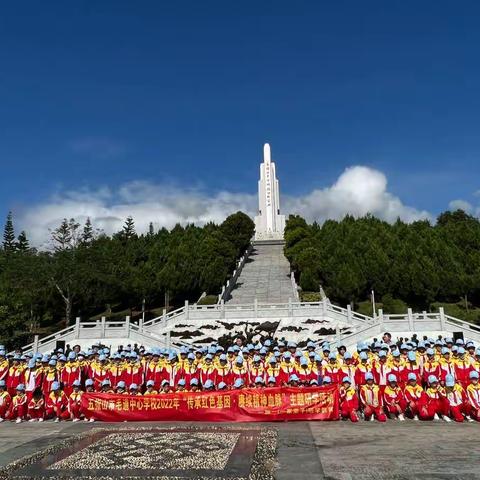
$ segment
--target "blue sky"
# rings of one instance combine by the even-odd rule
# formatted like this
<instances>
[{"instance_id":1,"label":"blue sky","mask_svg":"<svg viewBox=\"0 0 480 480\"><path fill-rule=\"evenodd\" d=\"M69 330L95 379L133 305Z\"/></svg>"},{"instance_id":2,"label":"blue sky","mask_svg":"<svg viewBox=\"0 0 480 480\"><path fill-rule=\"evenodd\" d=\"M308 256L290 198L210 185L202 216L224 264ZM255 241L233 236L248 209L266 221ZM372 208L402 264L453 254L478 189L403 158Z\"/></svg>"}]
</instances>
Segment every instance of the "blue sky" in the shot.
<instances>
[{"instance_id":1,"label":"blue sky","mask_svg":"<svg viewBox=\"0 0 480 480\"><path fill-rule=\"evenodd\" d=\"M455 200L469 201L473 212L478 206L480 134L479 2L294 1L222 2L116 1L94 2L11 2L3 5L0 21L0 158L2 173L0 193L1 212L13 209L22 227L41 228L41 219L33 226L30 218L44 215L47 226L63 215L112 217L111 206L143 205L142 191L154 202L181 203L187 188L193 205L199 197L220 216L226 201L252 209L263 142L271 142L283 194L292 198L286 204L301 207L313 192L329 192L347 167L362 166L381 173L389 181L384 194L419 213L434 216ZM314 207L306 216L335 216L337 211ZM184 218L202 219L209 214L184 212Z\"/></svg>"}]
</instances>

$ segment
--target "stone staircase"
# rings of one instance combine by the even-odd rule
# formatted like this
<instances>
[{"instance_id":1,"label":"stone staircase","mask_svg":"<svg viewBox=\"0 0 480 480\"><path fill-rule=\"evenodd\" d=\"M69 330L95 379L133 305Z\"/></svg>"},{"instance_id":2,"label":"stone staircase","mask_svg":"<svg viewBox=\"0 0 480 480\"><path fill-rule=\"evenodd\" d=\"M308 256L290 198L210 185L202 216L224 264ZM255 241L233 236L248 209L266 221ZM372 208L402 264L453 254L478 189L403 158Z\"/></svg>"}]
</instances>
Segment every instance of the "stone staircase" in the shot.
<instances>
[{"instance_id":1,"label":"stone staircase","mask_svg":"<svg viewBox=\"0 0 480 480\"><path fill-rule=\"evenodd\" d=\"M290 277L290 265L283 252L284 245L284 241L258 241L253 243L253 248L234 287L226 301L230 304L242 305L253 304L256 298L258 303L265 304L286 303L295 298Z\"/></svg>"}]
</instances>

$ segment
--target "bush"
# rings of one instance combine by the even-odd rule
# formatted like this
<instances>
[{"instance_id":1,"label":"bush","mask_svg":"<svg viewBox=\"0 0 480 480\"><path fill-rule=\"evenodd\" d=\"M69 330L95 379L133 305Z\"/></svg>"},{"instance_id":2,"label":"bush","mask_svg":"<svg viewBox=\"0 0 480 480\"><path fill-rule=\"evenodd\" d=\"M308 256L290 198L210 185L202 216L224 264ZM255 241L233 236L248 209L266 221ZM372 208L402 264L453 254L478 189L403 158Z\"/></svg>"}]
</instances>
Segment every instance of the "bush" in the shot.
<instances>
[{"instance_id":1,"label":"bush","mask_svg":"<svg viewBox=\"0 0 480 480\"><path fill-rule=\"evenodd\" d=\"M321 301L320 294L320 292L314 292L302 291L300 294L301 301L306 302L317 302Z\"/></svg>"},{"instance_id":2,"label":"bush","mask_svg":"<svg viewBox=\"0 0 480 480\"><path fill-rule=\"evenodd\" d=\"M216 295L206 295L206 296L202 298L198 301L197 305L213 305L217 304L218 298Z\"/></svg>"}]
</instances>

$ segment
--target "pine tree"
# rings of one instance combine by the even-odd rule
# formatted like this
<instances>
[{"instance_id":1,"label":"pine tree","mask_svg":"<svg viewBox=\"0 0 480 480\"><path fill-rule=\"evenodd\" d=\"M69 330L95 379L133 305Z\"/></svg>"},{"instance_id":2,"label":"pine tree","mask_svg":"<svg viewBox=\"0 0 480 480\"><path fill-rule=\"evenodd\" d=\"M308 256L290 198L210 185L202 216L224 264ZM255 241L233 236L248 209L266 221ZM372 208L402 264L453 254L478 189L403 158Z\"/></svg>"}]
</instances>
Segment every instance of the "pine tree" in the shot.
<instances>
[{"instance_id":1,"label":"pine tree","mask_svg":"<svg viewBox=\"0 0 480 480\"><path fill-rule=\"evenodd\" d=\"M72 240L72 235L70 229L69 223L65 217L59 227L51 232L52 239L54 243L55 250L60 251L66 250L70 247Z\"/></svg>"},{"instance_id":2,"label":"pine tree","mask_svg":"<svg viewBox=\"0 0 480 480\"><path fill-rule=\"evenodd\" d=\"M21 231L17 238L16 247L17 251L23 252L27 252L30 248L29 242L26 235L25 231Z\"/></svg>"},{"instance_id":3,"label":"pine tree","mask_svg":"<svg viewBox=\"0 0 480 480\"><path fill-rule=\"evenodd\" d=\"M148 235L151 236L153 236L155 233L154 229L153 222L150 222L149 225Z\"/></svg>"},{"instance_id":4,"label":"pine tree","mask_svg":"<svg viewBox=\"0 0 480 480\"><path fill-rule=\"evenodd\" d=\"M15 235L13 223L13 219L12 212L9 212L6 221L4 229L3 240L3 247L6 252L14 252L16 247L15 240Z\"/></svg>"},{"instance_id":5,"label":"pine tree","mask_svg":"<svg viewBox=\"0 0 480 480\"><path fill-rule=\"evenodd\" d=\"M127 216L126 220L121 233L123 238L127 239L127 240L136 236L134 220L131 216Z\"/></svg>"},{"instance_id":6,"label":"pine tree","mask_svg":"<svg viewBox=\"0 0 480 480\"><path fill-rule=\"evenodd\" d=\"M93 227L90 218L91 217L87 217L85 224L83 228L83 232L81 238L81 243L85 245L88 245L94 238Z\"/></svg>"}]
</instances>

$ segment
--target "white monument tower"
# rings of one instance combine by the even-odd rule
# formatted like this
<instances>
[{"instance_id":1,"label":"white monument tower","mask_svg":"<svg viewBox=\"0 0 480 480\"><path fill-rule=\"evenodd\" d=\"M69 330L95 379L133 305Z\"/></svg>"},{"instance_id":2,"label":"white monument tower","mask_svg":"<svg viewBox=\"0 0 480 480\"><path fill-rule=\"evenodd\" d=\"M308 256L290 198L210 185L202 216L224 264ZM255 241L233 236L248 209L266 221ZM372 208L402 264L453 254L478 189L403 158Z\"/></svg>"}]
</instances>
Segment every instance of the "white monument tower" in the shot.
<instances>
[{"instance_id":1,"label":"white monument tower","mask_svg":"<svg viewBox=\"0 0 480 480\"><path fill-rule=\"evenodd\" d=\"M275 163L271 161L270 145L267 142L264 146L264 159L260 166L260 179L258 183L258 189L259 211L257 216L255 216L255 240L283 240L285 224L285 216L280 214L279 189L279 183L276 177Z\"/></svg>"}]
</instances>

